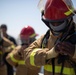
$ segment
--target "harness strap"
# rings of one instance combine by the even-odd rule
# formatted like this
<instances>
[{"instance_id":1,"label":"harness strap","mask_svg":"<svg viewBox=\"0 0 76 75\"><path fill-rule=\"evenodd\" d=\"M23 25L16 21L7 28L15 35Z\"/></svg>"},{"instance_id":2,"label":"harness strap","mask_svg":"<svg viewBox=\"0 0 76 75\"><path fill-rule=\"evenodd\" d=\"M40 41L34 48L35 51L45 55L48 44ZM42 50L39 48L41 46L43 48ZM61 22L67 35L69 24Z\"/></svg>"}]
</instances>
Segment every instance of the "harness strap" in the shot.
<instances>
[{"instance_id":1,"label":"harness strap","mask_svg":"<svg viewBox=\"0 0 76 75\"><path fill-rule=\"evenodd\" d=\"M53 75L55 75L55 58L52 58L52 65Z\"/></svg>"},{"instance_id":2,"label":"harness strap","mask_svg":"<svg viewBox=\"0 0 76 75\"><path fill-rule=\"evenodd\" d=\"M62 63L60 75L63 75L64 64L66 59L66 56L64 55L59 54L58 60L58 64Z\"/></svg>"},{"instance_id":3,"label":"harness strap","mask_svg":"<svg viewBox=\"0 0 76 75\"><path fill-rule=\"evenodd\" d=\"M63 75L64 63L63 61L62 63L61 71L60 75Z\"/></svg>"},{"instance_id":4,"label":"harness strap","mask_svg":"<svg viewBox=\"0 0 76 75\"><path fill-rule=\"evenodd\" d=\"M50 30L48 30L44 36L44 37L41 43L41 48L45 48L47 44L48 40L47 39L49 38L50 34Z\"/></svg>"}]
</instances>

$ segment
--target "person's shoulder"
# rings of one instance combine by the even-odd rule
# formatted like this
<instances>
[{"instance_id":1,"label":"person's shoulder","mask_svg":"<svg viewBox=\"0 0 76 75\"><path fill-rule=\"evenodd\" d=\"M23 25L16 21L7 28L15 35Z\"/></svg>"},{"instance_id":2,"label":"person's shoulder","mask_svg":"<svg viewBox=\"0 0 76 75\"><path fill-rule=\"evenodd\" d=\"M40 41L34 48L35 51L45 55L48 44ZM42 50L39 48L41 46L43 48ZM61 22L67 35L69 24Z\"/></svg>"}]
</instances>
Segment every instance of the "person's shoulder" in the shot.
<instances>
[{"instance_id":1,"label":"person's shoulder","mask_svg":"<svg viewBox=\"0 0 76 75\"><path fill-rule=\"evenodd\" d=\"M16 40L13 36L8 35L8 39L13 42L14 42L15 45L17 45Z\"/></svg>"},{"instance_id":2,"label":"person's shoulder","mask_svg":"<svg viewBox=\"0 0 76 75\"><path fill-rule=\"evenodd\" d=\"M9 35L8 34L8 39L14 39L15 41L15 38L13 36Z\"/></svg>"}]
</instances>

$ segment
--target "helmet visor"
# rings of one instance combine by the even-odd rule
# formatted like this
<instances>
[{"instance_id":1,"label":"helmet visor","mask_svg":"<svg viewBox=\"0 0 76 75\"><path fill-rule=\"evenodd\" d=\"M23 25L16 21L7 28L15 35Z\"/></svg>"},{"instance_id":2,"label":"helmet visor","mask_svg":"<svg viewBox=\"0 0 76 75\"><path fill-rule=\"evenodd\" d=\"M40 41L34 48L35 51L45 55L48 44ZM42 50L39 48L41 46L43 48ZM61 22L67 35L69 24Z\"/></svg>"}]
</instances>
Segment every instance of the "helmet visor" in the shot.
<instances>
[{"instance_id":1,"label":"helmet visor","mask_svg":"<svg viewBox=\"0 0 76 75\"><path fill-rule=\"evenodd\" d=\"M45 5L47 1L48 0L40 0L38 4L38 7L41 12L45 9Z\"/></svg>"}]
</instances>

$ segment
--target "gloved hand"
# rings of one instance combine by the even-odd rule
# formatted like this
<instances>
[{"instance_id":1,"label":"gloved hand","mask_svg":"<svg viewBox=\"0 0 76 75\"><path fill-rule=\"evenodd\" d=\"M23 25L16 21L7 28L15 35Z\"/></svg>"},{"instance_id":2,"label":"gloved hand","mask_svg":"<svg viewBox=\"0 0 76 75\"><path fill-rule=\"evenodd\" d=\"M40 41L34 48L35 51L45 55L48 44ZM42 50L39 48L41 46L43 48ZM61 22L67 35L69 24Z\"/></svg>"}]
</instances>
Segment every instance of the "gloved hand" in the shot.
<instances>
[{"instance_id":1,"label":"gloved hand","mask_svg":"<svg viewBox=\"0 0 76 75\"><path fill-rule=\"evenodd\" d=\"M53 58L57 57L58 53L56 52L54 47L48 51L47 52L47 59Z\"/></svg>"},{"instance_id":2,"label":"gloved hand","mask_svg":"<svg viewBox=\"0 0 76 75\"><path fill-rule=\"evenodd\" d=\"M55 47L55 51L58 53L65 55L69 55L69 56L73 57L75 50L75 45L72 44L68 42L59 42Z\"/></svg>"}]
</instances>

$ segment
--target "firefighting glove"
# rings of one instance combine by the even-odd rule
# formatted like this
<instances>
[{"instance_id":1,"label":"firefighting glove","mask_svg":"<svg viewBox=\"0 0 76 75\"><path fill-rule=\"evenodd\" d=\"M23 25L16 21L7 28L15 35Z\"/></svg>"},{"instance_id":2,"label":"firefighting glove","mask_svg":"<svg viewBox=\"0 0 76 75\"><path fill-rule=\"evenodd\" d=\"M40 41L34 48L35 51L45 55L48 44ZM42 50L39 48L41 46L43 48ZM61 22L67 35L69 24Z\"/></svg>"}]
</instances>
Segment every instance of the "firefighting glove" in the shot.
<instances>
[{"instance_id":1,"label":"firefighting glove","mask_svg":"<svg viewBox=\"0 0 76 75\"><path fill-rule=\"evenodd\" d=\"M47 59L48 59L57 57L58 53L56 52L54 47L48 51L47 52L47 57L46 55Z\"/></svg>"},{"instance_id":2,"label":"firefighting glove","mask_svg":"<svg viewBox=\"0 0 76 75\"><path fill-rule=\"evenodd\" d=\"M72 44L68 42L59 42L55 47L55 51L58 53L65 55L69 55L69 56L73 57L75 50L75 45Z\"/></svg>"}]
</instances>

